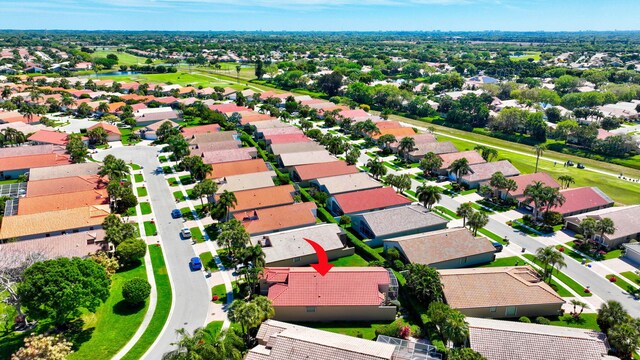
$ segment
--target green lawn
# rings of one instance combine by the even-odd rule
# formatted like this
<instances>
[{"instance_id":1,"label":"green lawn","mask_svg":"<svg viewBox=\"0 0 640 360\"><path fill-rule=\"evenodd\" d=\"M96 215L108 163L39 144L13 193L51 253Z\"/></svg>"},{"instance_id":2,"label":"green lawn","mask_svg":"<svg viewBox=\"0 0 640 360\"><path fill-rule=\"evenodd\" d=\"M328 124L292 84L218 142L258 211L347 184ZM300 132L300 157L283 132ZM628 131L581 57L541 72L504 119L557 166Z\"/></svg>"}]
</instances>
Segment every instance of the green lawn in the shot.
<instances>
[{"instance_id":1,"label":"green lawn","mask_svg":"<svg viewBox=\"0 0 640 360\"><path fill-rule=\"evenodd\" d=\"M166 174L173 174L174 172L172 167L170 166L164 166L163 169L163 173Z\"/></svg>"},{"instance_id":2,"label":"green lawn","mask_svg":"<svg viewBox=\"0 0 640 360\"><path fill-rule=\"evenodd\" d=\"M141 174L135 174L134 177L135 182L143 182L144 180L143 175Z\"/></svg>"},{"instance_id":3,"label":"green lawn","mask_svg":"<svg viewBox=\"0 0 640 360\"><path fill-rule=\"evenodd\" d=\"M205 329L210 333L213 335L218 334L221 330L224 322L222 321L213 321L206 325Z\"/></svg>"},{"instance_id":4,"label":"green lawn","mask_svg":"<svg viewBox=\"0 0 640 360\"><path fill-rule=\"evenodd\" d=\"M552 275L560 280L563 284L567 286L577 293L585 297L588 297L594 295L591 293L584 293L585 287L580 285L574 280L565 274L560 271L554 270ZM531 261L538 266L542 267L541 263L537 260L535 256L531 254L524 254L524 257ZM561 293L560 289L558 289L558 293ZM567 296L573 296L571 295L566 295ZM560 295L564 297L564 295Z\"/></svg>"},{"instance_id":5,"label":"green lawn","mask_svg":"<svg viewBox=\"0 0 640 360\"><path fill-rule=\"evenodd\" d=\"M240 86L228 83L224 81L217 80L205 75L197 73L188 74L186 68L182 68L176 73L150 74L118 75L101 77L101 79L110 79L116 81L134 81L152 83L158 84L158 83L187 85L191 85L196 87L200 85L207 87L219 86L224 87L232 87L241 90L245 88L245 86ZM235 76L233 78L235 82Z\"/></svg>"},{"instance_id":6,"label":"green lawn","mask_svg":"<svg viewBox=\"0 0 640 360\"><path fill-rule=\"evenodd\" d=\"M211 252L207 251L209 252L204 252L199 255L200 258L202 263L205 268L205 269L209 270L213 272L218 271L218 268L213 257Z\"/></svg>"},{"instance_id":7,"label":"green lawn","mask_svg":"<svg viewBox=\"0 0 640 360\"><path fill-rule=\"evenodd\" d=\"M488 264L483 265L480 267L499 267L508 266L523 265L524 261L520 258L517 256L513 256L509 257L499 258L492 262Z\"/></svg>"},{"instance_id":8,"label":"green lawn","mask_svg":"<svg viewBox=\"0 0 640 360\"><path fill-rule=\"evenodd\" d=\"M144 197L148 195L148 191L147 191L146 187L138 187L137 190L138 197Z\"/></svg>"},{"instance_id":9,"label":"green lawn","mask_svg":"<svg viewBox=\"0 0 640 360\"><path fill-rule=\"evenodd\" d=\"M220 284L213 287L212 288L212 296L217 295L219 299L213 302L221 304L225 304L227 300L227 293L224 284ZM232 284L234 298L237 298L239 295L238 290L239 292L238 286L237 288L235 280Z\"/></svg>"},{"instance_id":10,"label":"green lawn","mask_svg":"<svg viewBox=\"0 0 640 360\"><path fill-rule=\"evenodd\" d=\"M125 214L125 215L129 217L136 216L136 208L135 206L128 209L127 210Z\"/></svg>"},{"instance_id":11,"label":"green lawn","mask_svg":"<svg viewBox=\"0 0 640 360\"><path fill-rule=\"evenodd\" d=\"M484 228L482 228L478 230L478 233L485 236L493 241L495 241L499 242L504 245L506 245L506 243L504 240L504 238Z\"/></svg>"},{"instance_id":12,"label":"green lawn","mask_svg":"<svg viewBox=\"0 0 640 360\"><path fill-rule=\"evenodd\" d=\"M169 186L173 187L178 186L178 180L175 178L171 178L167 180L169 184Z\"/></svg>"},{"instance_id":13,"label":"green lawn","mask_svg":"<svg viewBox=\"0 0 640 360\"><path fill-rule=\"evenodd\" d=\"M304 326L326 331L342 334L354 337L360 337L364 339L373 340L376 338L375 329L388 324L386 323L353 322L300 322L296 324Z\"/></svg>"},{"instance_id":14,"label":"green lawn","mask_svg":"<svg viewBox=\"0 0 640 360\"><path fill-rule=\"evenodd\" d=\"M621 275L622 275L626 278L632 282L636 283L636 284L640 285L640 276L638 276L635 272L631 271L626 271L628 272L622 272Z\"/></svg>"},{"instance_id":15,"label":"green lawn","mask_svg":"<svg viewBox=\"0 0 640 360\"><path fill-rule=\"evenodd\" d=\"M435 209L447 215L452 218L456 219L460 219L460 217L456 215L456 212L442 206L435 206Z\"/></svg>"},{"instance_id":16,"label":"green lawn","mask_svg":"<svg viewBox=\"0 0 640 360\"><path fill-rule=\"evenodd\" d=\"M523 53L518 56L514 54L509 57L513 61L527 61L530 59L534 61L539 61L540 59L541 52L537 51L524 51Z\"/></svg>"},{"instance_id":17,"label":"green lawn","mask_svg":"<svg viewBox=\"0 0 640 360\"><path fill-rule=\"evenodd\" d=\"M144 223L145 235L148 236L154 236L157 230L155 223L153 223L150 221L145 221Z\"/></svg>"},{"instance_id":18,"label":"green lawn","mask_svg":"<svg viewBox=\"0 0 640 360\"><path fill-rule=\"evenodd\" d=\"M596 321L598 315L594 313L589 313L585 314L583 313L578 320L569 315L564 315L561 317L556 317L550 318L551 322L551 325L577 328L590 329L600 331L600 329Z\"/></svg>"},{"instance_id":19,"label":"green lawn","mask_svg":"<svg viewBox=\"0 0 640 360\"><path fill-rule=\"evenodd\" d=\"M135 333L142 322L148 306L149 300L142 306L134 308L129 307L123 300L122 293L122 286L128 279L139 278L147 279L145 266L143 262L139 267L117 273L112 276L111 294L105 303L101 305L95 313L87 313L81 317L85 321L84 329L92 329L91 337L88 341L81 344L78 350L69 355L67 359L110 359L124 346Z\"/></svg>"},{"instance_id":20,"label":"green lawn","mask_svg":"<svg viewBox=\"0 0 640 360\"><path fill-rule=\"evenodd\" d=\"M329 263L333 264L338 267L364 267L368 266L368 262L359 255L357 254L353 254L353 255L345 257L340 258L332 261Z\"/></svg>"},{"instance_id":21,"label":"green lawn","mask_svg":"<svg viewBox=\"0 0 640 360\"><path fill-rule=\"evenodd\" d=\"M160 156L159 159L160 162L163 163L168 161L167 157L165 156Z\"/></svg>"},{"instance_id":22,"label":"green lawn","mask_svg":"<svg viewBox=\"0 0 640 360\"><path fill-rule=\"evenodd\" d=\"M630 292L634 290L635 288L628 282L625 279L612 274L610 274L606 275L606 278L609 279L614 276L617 280L615 282L611 282L614 284L625 291Z\"/></svg>"},{"instance_id":23,"label":"green lawn","mask_svg":"<svg viewBox=\"0 0 640 360\"><path fill-rule=\"evenodd\" d=\"M184 185L186 185L190 184L194 182L194 179L189 175L184 175L179 177L180 182Z\"/></svg>"},{"instance_id":24,"label":"green lawn","mask_svg":"<svg viewBox=\"0 0 640 360\"><path fill-rule=\"evenodd\" d=\"M481 212L488 214L492 214L495 212L493 211L488 209L482 206L472 202L470 203L473 208ZM460 193L463 194L465 193Z\"/></svg>"},{"instance_id":25,"label":"green lawn","mask_svg":"<svg viewBox=\"0 0 640 360\"><path fill-rule=\"evenodd\" d=\"M149 202L142 202L139 204L141 209L141 214L144 215L151 214L152 212L151 206Z\"/></svg>"},{"instance_id":26,"label":"green lawn","mask_svg":"<svg viewBox=\"0 0 640 360\"><path fill-rule=\"evenodd\" d=\"M194 227L190 229L192 236L192 237L197 243L204 242L205 240L203 235L199 227Z\"/></svg>"},{"instance_id":27,"label":"green lawn","mask_svg":"<svg viewBox=\"0 0 640 360\"><path fill-rule=\"evenodd\" d=\"M590 261L589 260L585 258L573 249L574 243L572 242L567 242L564 246L562 245L556 245L555 248L559 250L564 247L564 254L568 255L570 257L579 262L585 261L585 263L589 263Z\"/></svg>"},{"instance_id":28,"label":"green lawn","mask_svg":"<svg viewBox=\"0 0 640 360\"><path fill-rule=\"evenodd\" d=\"M161 248L157 246L149 246L149 250L152 263L157 291L158 301L150 323L142 336L129 352L122 358L126 360L131 360L140 359L141 357L153 343L160 333L168 317L171 308L172 298L171 286Z\"/></svg>"},{"instance_id":29,"label":"green lawn","mask_svg":"<svg viewBox=\"0 0 640 360\"><path fill-rule=\"evenodd\" d=\"M128 145L137 143L140 140L135 140L131 139L132 134L141 127L136 127L132 129L130 128L122 128L120 129L121 135L121 141L123 145Z\"/></svg>"},{"instance_id":30,"label":"green lawn","mask_svg":"<svg viewBox=\"0 0 640 360\"><path fill-rule=\"evenodd\" d=\"M96 51L91 54L92 58L97 58L101 57L103 58L110 54L115 54L118 58L118 65L145 65L147 58L133 55L128 53L113 51ZM159 60L155 60L154 63L162 63ZM118 67L115 65L114 69Z\"/></svg>"},{"instance_id":31,"label":"green lawn","mask_svg":"<svg viewBox=\"0 0 640 360\"><path fill-rule=\"evenodd\" d=\"M604 260L615 259L620 257L621 255L622 257L622 250L618 249L617 250L613 250L606 253L604 257Z\"/></svg>"},{"instance_id":32,"label":"green lawn","mask_svg":"<svg viewBox=\"0 0 640 360\"><path fill-rule=\"evenodd\" d=\"M184 198L184 193L181 190L173 192L173 195L174 199L179 199L181 202Z\"/></svg>"},{"instance_id":33,"label":"green lawn","mask_svg":"<svg viewBox=\"0 0 640 360\"><path fill-rule=\"evenodd\" d=\"M134 170L140 170L141 168L141 166L137 164L132 163L128 165Z\"/></svg>"}]
</instances>

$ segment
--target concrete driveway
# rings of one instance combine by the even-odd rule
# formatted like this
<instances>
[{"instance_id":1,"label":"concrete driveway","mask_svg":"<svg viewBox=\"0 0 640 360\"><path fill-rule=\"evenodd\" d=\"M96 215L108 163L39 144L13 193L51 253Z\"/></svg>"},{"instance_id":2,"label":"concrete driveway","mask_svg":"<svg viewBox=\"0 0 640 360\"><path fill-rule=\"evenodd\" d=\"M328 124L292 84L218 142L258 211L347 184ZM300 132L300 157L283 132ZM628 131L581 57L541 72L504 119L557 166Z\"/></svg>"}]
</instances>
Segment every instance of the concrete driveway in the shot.
<instances>
[{"instance_id":1,"label":"concrete driveway","mask_svg":"<svg viewBox=\"0 0 640 360\"><path fill-rule=\"evenodd\" d=\"M175 348L170 344L177 340L175 329L184 328L191 332L197 328L205 326L211 297L211 291L202 271L191 271L188 265L190 258L196 256L190 241L181 239L179 233L183 225L183 219L173 219L169 214L175 206L173 195L167 182L162 174L155 174L154 171L160 164L156 157L159 148L150 146L139 146L121 147L101 151L94 156L99 160L110 154L129 162L143 166L143 173L147 186L160 240L173 289L173 304L168 320L162 332L144 358L149 359L161 359L163 354ZM158 302L170 300L158 298Z\"/></svg>"}]
</instances>

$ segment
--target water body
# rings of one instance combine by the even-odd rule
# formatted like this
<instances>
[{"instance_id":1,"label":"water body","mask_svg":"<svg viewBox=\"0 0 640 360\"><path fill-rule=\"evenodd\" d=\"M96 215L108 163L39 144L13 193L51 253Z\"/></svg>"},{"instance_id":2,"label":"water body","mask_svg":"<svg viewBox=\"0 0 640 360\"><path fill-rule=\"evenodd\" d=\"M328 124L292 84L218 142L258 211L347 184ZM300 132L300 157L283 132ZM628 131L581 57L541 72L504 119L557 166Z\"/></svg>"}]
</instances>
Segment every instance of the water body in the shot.
<instances>
[{"instance_id":1,"label":"water body","mask_svg":"<svg viewBox=\"0 0 640 360\"><path fill-rule=\"evenodd\" d=\"M111 72L103 73L93 74L88 77L104 77L108 76L127 75L136 75L143 74L142 72L130 71L115 71Z\"/></svg>"}]
</instances>

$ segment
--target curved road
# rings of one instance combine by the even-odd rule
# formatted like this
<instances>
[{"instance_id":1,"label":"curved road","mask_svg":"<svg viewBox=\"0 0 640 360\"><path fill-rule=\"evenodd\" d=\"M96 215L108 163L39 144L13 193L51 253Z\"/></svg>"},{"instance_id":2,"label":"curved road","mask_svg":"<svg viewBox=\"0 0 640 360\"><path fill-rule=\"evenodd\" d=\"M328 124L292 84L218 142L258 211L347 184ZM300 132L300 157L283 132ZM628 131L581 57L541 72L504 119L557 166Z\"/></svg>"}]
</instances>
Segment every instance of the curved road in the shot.
<instances>
[{"instance_id":1,"label":"curved road","mask_svg":"<svg viewBox=\"0 0 640 360\"><path fill-rule=\"evenodd\" d=\"M143 166L143 172L158 230L168 271L172 286L173 296L173 303L168 320L159 336L145 355L144 359L160 359L164 353L175 348L170 344L177 340L175 329L184 328L192 332L197 328L204 326L209 306L211 291L202 272L198 271L191 271L188 265L189 260L196 255L189 240L182 240L179 235L183 223L182 219L173 219L170 215L171 210L176 207L171 190L163 175L154 173L155 168L160 165L157 156L158 148L149 146L137 146L114 148L103 151L93 156L99 160L103 159L106 155L111 154L126 161ZM158 302L169 300L159 298Z\"/></svg>"}]
</instances>

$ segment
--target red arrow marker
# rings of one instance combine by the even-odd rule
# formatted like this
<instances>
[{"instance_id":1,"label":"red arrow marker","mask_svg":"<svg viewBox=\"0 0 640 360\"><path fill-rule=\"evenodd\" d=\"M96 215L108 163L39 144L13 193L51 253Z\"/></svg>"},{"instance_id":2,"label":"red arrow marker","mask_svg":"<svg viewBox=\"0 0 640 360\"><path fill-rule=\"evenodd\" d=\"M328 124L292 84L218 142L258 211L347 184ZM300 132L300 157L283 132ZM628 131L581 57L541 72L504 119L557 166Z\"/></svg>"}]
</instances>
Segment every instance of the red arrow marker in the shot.
<instances>
[{"instance_id":1,"label":"red arrow marker","mask_svg":"<svg viewBox=\"0 0 640 360\"><path fill-rule=\"evenodd\" d=\"M321 276L325 276L330 270L334 265L328 263L328 258L326 253L324 249L318 244L310 239L304 238L304 240L308 242L314 249L317 254L318 260L318 264L310 264Z\"/></svg>"}]
</instances>

